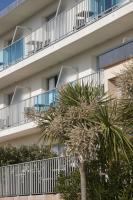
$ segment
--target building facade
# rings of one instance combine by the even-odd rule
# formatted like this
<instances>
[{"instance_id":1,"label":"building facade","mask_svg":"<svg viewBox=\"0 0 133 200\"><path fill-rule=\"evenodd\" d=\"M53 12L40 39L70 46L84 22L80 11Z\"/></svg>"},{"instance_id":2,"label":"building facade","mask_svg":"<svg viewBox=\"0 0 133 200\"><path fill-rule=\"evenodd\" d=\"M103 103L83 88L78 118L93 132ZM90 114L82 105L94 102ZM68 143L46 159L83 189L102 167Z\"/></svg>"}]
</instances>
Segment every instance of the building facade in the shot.
<instances>
[{"instance_id":1,"label":"building facade","mask_svg":"<svg viewBox=\"0 0 133 200\"><path fill-rule=\"evenodd\" d=\"M127 62L132 58L133 54L133 0L64 0L60 1L56 0L17 0L0 12L0 89L0 145L7 144L12 144L18 146L24 144L37 144L39 141L40 133L35 123L27 120L24 113L33 108L40 110L51 105L55 102L55 88L63 84L74 81L78 79L91 83L92 82L104 85L105 91L113 95L117 93L115 82L115 78Z\"/></svg>"}]
</instances>

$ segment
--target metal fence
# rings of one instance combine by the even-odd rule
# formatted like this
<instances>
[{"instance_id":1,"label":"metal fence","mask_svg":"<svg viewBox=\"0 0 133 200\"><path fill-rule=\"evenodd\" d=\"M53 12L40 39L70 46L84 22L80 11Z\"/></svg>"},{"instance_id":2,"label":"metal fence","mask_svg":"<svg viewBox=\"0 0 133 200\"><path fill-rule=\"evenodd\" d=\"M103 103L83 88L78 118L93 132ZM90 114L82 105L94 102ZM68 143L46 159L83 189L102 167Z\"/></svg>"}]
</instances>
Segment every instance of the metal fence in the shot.
<instances>
[{"instance_id":1,"label":"metal fence","mask_svg":"<svg viewBox=\"0 0 133 200\"><path fill-rule=\"evenodd\" d=\"M76 165L76 159L73 157L56 157L58 158L53 158L45 160L37 161L26 163L19 164L0 167L0 197L22 196L35 195L46 194L55 193L55 189L57 181L58 175L61 173L59 172L63 172L67 175L75 169Z\"/></svg>"},{"instance_id":2,"label":"metal fence","mask_svg":"<svg viewBox=\"0 0 133 200\"><path fill-rule=\"evenodd\" d=\"M85 76L81 78L76 81L74 81L75 83L78 82L80 84L84 83L85 84L96 86L100 86L104 85L104 70L103 72L102 67L100 70L89 75Z\"/></svg>"},{"instance_id":3,"label":"metal fence","mask_svg":"<svg viewBox=\"0 0 133 200\"><path fill-rule=\"evenodd\" d=\"M28 57L32 55L54 43L55 43L71 34L92 23L98 20L111 12L112 12L119 8L127 3L131 2L133 0L118 0L114 3L113 4L108 6L109 7L105 7L104 4L99 5L98 2L100 3L101 1L86 0L82 0L82 1L78 3L73 7L69 9L62 12L57 16L43 24L41 27L27 35L24 36L24 37L5 48L0 50L0 70L3 70Z\"/></svg>"},{"instance_id":4,"label":"metal fence","mask_svg":"<svg viewBox=\"0 0 133 200\"><path fill-rule=\"evenodd\" d=\"M55 104L57 101L57 89L53 89L53 90L48 91L40 94L19 102L15 104L13 104L0 110L0 130L3 130L12 127L21 125L28 122L30 121L26 118L25 114L31 110L41 111L44 110L48 109L51 106L55 105ZM102 85L104 84L103 80L104 80L103 76L103 72L102 70L95 73L89 75L80 79L78 79L75 81L74 82L78 81L81 85L82 83L82 82L86 84Z\"/></svg>"}]
</instances>

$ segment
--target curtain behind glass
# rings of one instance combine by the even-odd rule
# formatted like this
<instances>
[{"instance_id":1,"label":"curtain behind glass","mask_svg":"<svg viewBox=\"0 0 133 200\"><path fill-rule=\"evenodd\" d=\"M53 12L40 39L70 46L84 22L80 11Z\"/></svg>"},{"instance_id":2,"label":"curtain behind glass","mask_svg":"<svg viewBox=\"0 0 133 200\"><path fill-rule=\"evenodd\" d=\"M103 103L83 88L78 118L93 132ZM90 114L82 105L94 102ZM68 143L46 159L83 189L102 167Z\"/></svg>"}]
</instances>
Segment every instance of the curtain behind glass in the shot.
<instances>
[{"instance_id":1,"label":"curtain behind glass","mask_svg":"<svg viewBox=\"0 0 133 200\"><path fill-rule=\"evenodd\" d=\"M21 59L23 58L23 52L24 50L23 45L24 47L23 43L23 39L21 39L17 41L11 45L7 47L3 50L3 57L4 65L7 66L15 63Z\"/></svg>"}]
</instances>

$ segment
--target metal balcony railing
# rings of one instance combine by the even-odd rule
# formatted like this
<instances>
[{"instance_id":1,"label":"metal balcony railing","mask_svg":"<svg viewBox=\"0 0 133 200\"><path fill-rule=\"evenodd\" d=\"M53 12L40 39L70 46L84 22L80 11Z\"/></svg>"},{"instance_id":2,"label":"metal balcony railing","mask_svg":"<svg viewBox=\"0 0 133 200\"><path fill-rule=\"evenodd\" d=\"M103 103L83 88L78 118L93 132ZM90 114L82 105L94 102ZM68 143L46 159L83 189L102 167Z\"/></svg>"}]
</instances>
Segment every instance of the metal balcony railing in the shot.
<instances>
[{"instance_id":1,"label":"metal balcony railing","mask_svg":"<svg viewBox=\"0 0 133 200\"><path fill-rule=\"evenodd\" d=\"M25 163L0 167L0 197L9 197L22 196L39 195L55 193L55 187L57 182L58 174L59 176L60 172L64 172L67 175L76 169L76 159L73 157L56 157L58 158L53 158L45 160L37 161L36 161Z\"/></svg>"},{"instance_id":2,"label":"metal balcony railing","mask_svg":"<svg viewBox=\"0 0 133 200\"><path fill-rule=\"evenodd\" d=\"M131 2L133 0L118 0L113 2L115 3L110 4L105 0L101 1L87 0L83 0L79 3L78 3L73 7L60 13L57 17L55 17L36 30L32 32L28 35L26 35L12 44L5 48L0 50L0 69L1 71L25 59L41 50L42 50L64 38L68 36L98 20L112 12L127 4ZM22 1L24 0L19 0Z\"/></svg>"},{"instance_id":3,"label":"metal balcony railing","mask_svg":"<svg viewBox=\"0 0 133 200\"><path fill-rule=\"evenodd\" d=\"M118 63L124 61L133 57L133 40L122 44L119 46L115 48L111 49L108 51L98 56L98 63L100 64L98 64L100 68L102 68L110 66Z\"/></svg>"},{"instance_id":4,"label":"metal balcony railing","mask_svg":"<svg viewBox=\"0 0 133 200\"><path fill-rule=\"evenodd\" d=\"M30 98L17 103L18 104L13 104L0 110L0 130L8 129L8 128L22 125L29 122L27 118L25 117L25 113L30 111L33 108L38 111L45 110L49 107L55 105L55 104L57 101L57 89L53 89L53 90L48 91L36 96L34 96ZM103 79L104 81L103 75L103 71L99 71L95 73L94 73L82 78L77 80L78 82L82 84L82 82L90 84L92 83L95 85L103 85Z\"/></svg>"}]
</instances>

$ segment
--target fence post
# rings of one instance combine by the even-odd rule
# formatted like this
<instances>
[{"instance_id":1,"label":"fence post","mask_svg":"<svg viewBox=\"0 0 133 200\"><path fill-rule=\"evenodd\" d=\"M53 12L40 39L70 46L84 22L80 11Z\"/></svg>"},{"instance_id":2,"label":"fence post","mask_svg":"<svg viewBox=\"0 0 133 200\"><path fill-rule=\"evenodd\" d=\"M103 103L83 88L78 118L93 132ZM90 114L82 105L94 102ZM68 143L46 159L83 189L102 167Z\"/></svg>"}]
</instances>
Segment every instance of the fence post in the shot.
<instances>
[{"instance_id":1,"label":"fence post","mask_svg":"<svg viewBox=\"0 0 133 200\"><path fill-rule=\"evenodd\" d=\"M29 194L32 195L32 166L31 165L32 163L30 161L29 168L29 174L30 182L29 180L30 184L30 188L29 191L30 189Z\"/></svg>"}]
</instances>

